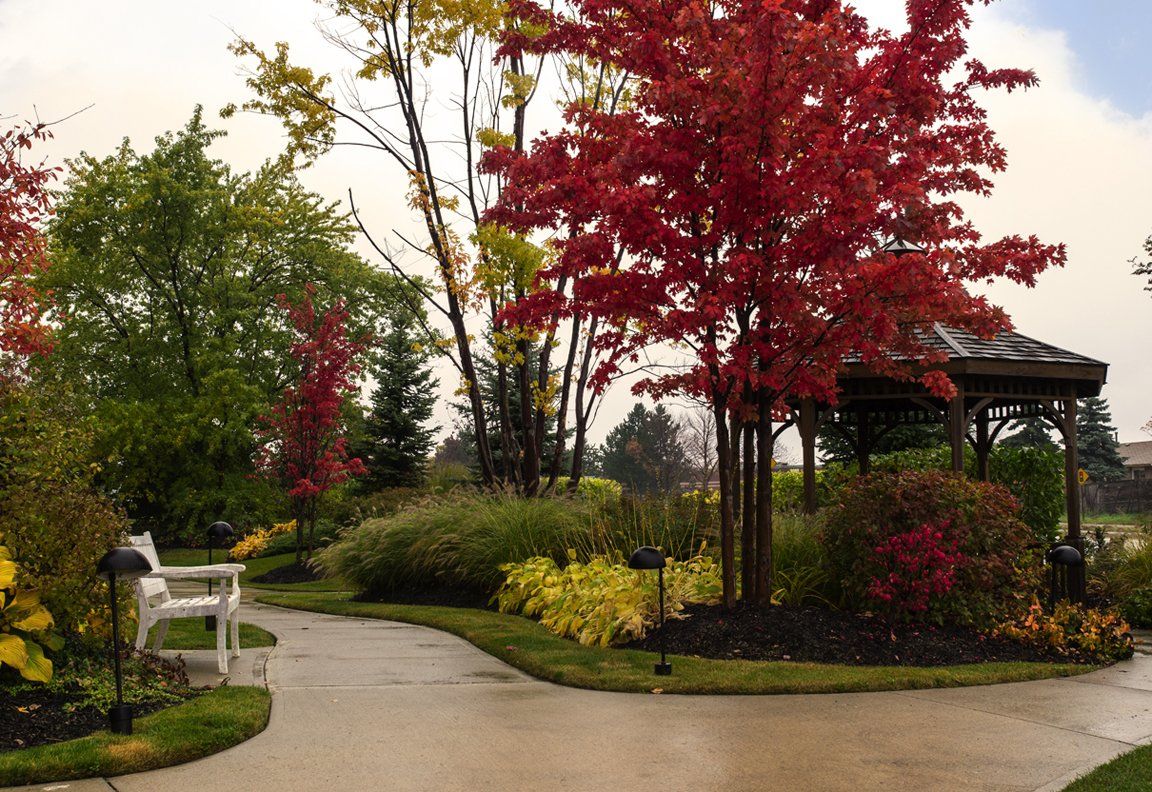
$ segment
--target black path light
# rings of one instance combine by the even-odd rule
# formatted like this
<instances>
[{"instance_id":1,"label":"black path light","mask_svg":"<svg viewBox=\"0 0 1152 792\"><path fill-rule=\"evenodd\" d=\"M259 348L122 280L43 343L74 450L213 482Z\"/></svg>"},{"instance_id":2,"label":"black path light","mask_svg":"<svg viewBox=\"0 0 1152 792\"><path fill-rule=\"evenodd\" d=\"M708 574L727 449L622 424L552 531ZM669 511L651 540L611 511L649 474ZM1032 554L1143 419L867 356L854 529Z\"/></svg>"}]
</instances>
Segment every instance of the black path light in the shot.
<instances>
[{"instance_id":1,"label":"black path light","mask_svg":"<svg viewBox=\"0 0 1152 792\"><path fill-rule=\"evenodd\" d=\"M228 522L218 521L211 524L207 529L208 545L208 566L212 565L212 554L214 545L218 542L222 544L226 540L234 536L234 530ZM216 616L210 615L205 617L205 630L211 632L216 630ZM213 583L210 579L207 584L209 597L213 594Z\"/></svg>"},{"instance_id":2,"label":"black path light","mask_svg":"<svg viewBox=\"0 0 1152 792\"><path fill-rule=\"evenodd\" d=\"M656 675L671 675L671 666L666 660L666 638L663 631L664 623L665 598L664 593L664 569L667 564L664 554L655 547L643 546L633 552L628 561L628 566L633 569L642 570L656 569L658 573L660 648L661 660L654 668Z\"/></svg>"},{"instance_id":3,"label":"black path light","mask_svg":"<svg viewBox=\"0 0 1152 792\"><path fill-rule=\"evenodd\" d=\"M1070 577L1069 573L1071 569L1083 566L1084 562L1082 554L1075 547L1064 544L1060 544L1050 550L1047 555L1051 569L1049 607L1053 608L1058 598L1064 598L1070 595L1069 585Z\"/></svg>"},{"instance_id":4,"label":"black path light","mask_svg":"<svg viewBox=\"0 0 1152 792\"><path fill-rule=\"evenodd\" d=\"M111 731L118 734L132 734L132 706L123 702L123 684L121 664L121 650L117 592L116 586L117 580L131 580L144 576L153 570L145 555L132 548L120 547L109 551L97 562L97 575L108 581L112 620L114 669L116 688L116 705L112 707L109 713L109 720Z\"/></svg>"}]
</instances>

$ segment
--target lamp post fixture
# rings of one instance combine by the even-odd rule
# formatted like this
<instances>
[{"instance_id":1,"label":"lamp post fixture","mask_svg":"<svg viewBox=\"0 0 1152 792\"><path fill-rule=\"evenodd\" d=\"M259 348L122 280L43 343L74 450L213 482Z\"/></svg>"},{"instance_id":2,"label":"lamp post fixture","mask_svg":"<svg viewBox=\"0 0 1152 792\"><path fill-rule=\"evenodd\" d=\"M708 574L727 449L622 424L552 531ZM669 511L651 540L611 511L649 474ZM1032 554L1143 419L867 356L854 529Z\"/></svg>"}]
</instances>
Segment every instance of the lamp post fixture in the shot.
<instances>
[{"instance_id":1,"label":"lamp post fixture","mask_svg":"<svg viewBox=\"0 0 1152 792\"><path fill-rule=\"evenodd\" d=\"M1049 605L1050 609L1054 608L1056 602L1059 596L1069 597L1075 601L1079 601L1080 593L1069 590L1070 572L1073 568L1078 568L1084 565L1083 557L1079 550L1070 545L1060 544L1050 550L1046 555L1051 568Z\"/></svg>"},{"instance_id":2,"label":"lamp post fixture","mask_svg":"<svg viewBox=\"0 0 1152 792\"><path fill-rule=\"evenodd\" d=\"M671 675L671 665L666 660L666 639L663 630L665 620L664 615L665 608L664 583L664 568L668 565L663 553L656 548L649 546L643 546L633 552L628 561L629 568L640 570L647 570L656 569L658 573L659 607L660 650L661 659L659 663L655 664L654 670L656 675Z\"/></svg>"},{"instance_id":3,"label":"lamp post fixture","mask_svg":"<svg viewBox=\"0 0 1152 792\"><path fill-rule=\"evenodd\" d=\"M211 524L207 529L208 545L208 566L212 565L212 554L214 545L217 540L221 542L234 536L234 530L228 522L218 521ZM212 632L216 630L216 616L210 615L205 617L205 631ZM208 594L212 596L212 581L208 580Z\"/></svg>"},{"instance_id":4,"label":"lamp post fixture","mask_svg":"<svg viewBox=\"0 0 1152 792\"><path fill-rule=\"evenodd\" d=\"M885 244L881 248L881 252L888 253L898 256L914 254L924 254L927 249L917 244L909 241L897 236Z\"/></svg>"},{"instance_id":5,"label":"lamp post fixture","mask_svg":"<svg viewBox=\"0 0 1152 792\"><path fill-rule=\"evenodd\" d=\"M112 620L114 668L116 688L116 704L111 709L108 716L111 732L119 734L131 734L133 715L131 706L123 702L123 684L121 664L121 650L117 592L116 587L117 579L126 580L136 579L152 571L152 567L144 555L135 549L126 547L119 547L108 551L97 563L97 575L108 582Z\"/></svg>"}]
</instances>

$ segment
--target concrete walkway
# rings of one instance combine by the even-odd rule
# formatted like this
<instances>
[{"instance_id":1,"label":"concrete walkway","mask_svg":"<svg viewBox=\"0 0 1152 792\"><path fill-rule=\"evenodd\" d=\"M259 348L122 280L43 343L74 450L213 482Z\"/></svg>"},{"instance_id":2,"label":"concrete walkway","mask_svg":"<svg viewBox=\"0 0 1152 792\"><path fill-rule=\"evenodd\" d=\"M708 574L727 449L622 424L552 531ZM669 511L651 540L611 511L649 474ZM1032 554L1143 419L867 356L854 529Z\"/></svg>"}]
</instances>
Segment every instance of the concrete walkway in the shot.
<instances>
[{"instance_id":1,"label":"concrete walkway","mask_svg":"<svg viewBox=\"0 0 1152 792\"><path fill-rule=\"evenodd\" d=\"M470 790L1058 790L1076 775L1152 738L1152 657L1146 656L1082 677L976 688L861 694L709 697L619 694L569 689L531 679L454 636L422 627L246 605L245 619L274 632L280 640L263 669L274 696L270 726L259 736L230 750L182 766L111 779L29 787L70 792L186 792L190 790Z\"/></svg>"}]
</instances>

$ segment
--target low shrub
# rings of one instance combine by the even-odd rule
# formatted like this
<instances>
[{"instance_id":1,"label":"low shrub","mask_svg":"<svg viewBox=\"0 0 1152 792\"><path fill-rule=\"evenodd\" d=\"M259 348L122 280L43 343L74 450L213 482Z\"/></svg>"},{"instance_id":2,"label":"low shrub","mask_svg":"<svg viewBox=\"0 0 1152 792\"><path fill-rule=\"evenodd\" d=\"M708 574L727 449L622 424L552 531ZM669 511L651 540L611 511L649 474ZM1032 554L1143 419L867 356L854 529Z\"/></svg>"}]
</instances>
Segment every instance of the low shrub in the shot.
<instances>
[{"instance_id":1,"label":"low shrub","mask_svg":"<svg viewBox=\"0 0 1152 792\"><path fill-rule=\"evenodd\" d=\"M1118 603L1119 612L1125 620L1134 627L1145 628L1152 628L1152 586L1147 586L1133 591Z\"/></svg>"},{"instance_id":2,"label":"low shrub","mask_svg":"<svg viewBox=\"0 0 1152 792\"><path fill-rule=\"evenodd\" d=\"M1019 516L1032 530L1035 544L1045 546L1058 539L1060 518L1065 510L1063 456L1058 450L1032 447L1017 448L996 444L989 454L989 481L1006 487L1019 503ZM951 448L947 444L930 448L910 449L872 457L871 464L873 473L934 470L945 472L951 470ZM970 447L965 446L965 473L974 480L977 473L976 455Z\"/></svg>"},{"instance_id":3,"label":"low shrub","mask_svg":"<svg viewBox=\"0 0 1152 792\"><path fill-rule=\"evenodd\" d=\"M622 497L623 489L620 483L612 479L587 476L582 476L578 482L575 494L579 497L593 500L606 502L616 500ZM554 490L558 494L568 493L569 481L569 476L558 476Z\"/></svg>"},{"instance_id":4,"label":"low shrub","mask_svg":"<svg viewBox=\"0 0 1152 792\"><path fill-rule=\"evenodd\" d=\"M1152 536L1144 535L1138 542L1129 542L1122 537L1110 540L1093 552L1089 566L1089 589L1092 596L1101 601L1114 604L1131 624L1138 627L1152 627Z\"/></svg>"},{"instance_id":5,"label":"low shrub","mask_svg":"<svg viewBox=\"0 0 1152 792\"><path fill-rule=\"evenodd\" d=\"M1039 584L1040 565L1031 530L1017 516L1018 504L1004 487L937 471L907 471L899 473L879 473L861 477L846 487L837 506L828 511L828 525L822 536L832 568L842 587L843 606L859 610L878 608L895 618L988 627L1027 606L1027 599ZM912 576L916 569L938 571L938 567L952 567L951 580L945 596L939 576L925 603L908 589L888 602L877 596L891 574ZM897 548L904 548L911 557L893 567ZM950 563L917 556L944 554ZM910 539L925 530L928 525L931 538Z\"/></svg>"},{"instance_id":6,"label":"low shrub","mask_svg":"<svg viewBox=\"0 0 1152 792\"><path fill-rule=\"evenodd\" d=\"M620 557L597 556L584 563L578 562L574 550L563 569L552 558L538 557L519 563L502 565L501 570L506 576L504 584L493 598L501 612L537 617L544 627L561 636L574 639L583 645L608 646L641 638L658 622L660 613L656 574L629 569ZM722 588L719 567L709 558L697 556L684 561L671 560L664 571L665 589L665 618L679 618L687 602L715 603L719 601Z\"/></svg>"},{"instance_id":7,"label":"low shrub","mask_svg":"<svg viewBox=\"0 0 1152 792\"><path fill-rule=\"evenodd\" d=\"M68 647L101 644L107 636L107 588L93 573L97 560L110 548L121 544L129 526L123 512L97 489L93 481L100 467L94 463L92 420L66 391L45 384L23 387L7 382L0 384L0 531L12 556L20 560L20 587L39 591L40 600L53 614L56 632L64 637Z\"/></svg>"},{"instance_id":8,"label":"low shrub","mask_svg":"<svg viewBox=\"0 0 1152 792\"><path fill-rule=\"evenodd\" d=\"M879 569L866 588L865 595L871 603L871 609L899 617L917 616L928 611L931 603L950 592L956 581L957 567L964 558L957 551L956 538L944 536L949 524L936 525L926 523L917 528L885 537L874 551Z\"/></svg>"},{"instance_id":9,"label":"low shrub","mask_svg":"<svg viewBox=\"0 0 1152 792\"><path fill-rule=\"evenodd\" d=\"M1050 613L1035 599L1026 612L1017 618L999 624L992 634L1021 642L1077 660L1092 662L1109 662L1130 658L1133 653L1132 639L1129 626L1118 613L1060 601Z\"/></svg>"},{"instance_id":10,"label":"low shrub","mask_svg":"<svg viewBox=\"0 0 1152 792\"><path fill-rule=\"evenodd\" d=\"M286 523L274 524L267 528L255 530L238 541L229 552L229 557L234 561L242 561L262 555L274 538L284 536L290 536L293 550L295 546L296 521L292 520Z\"/></svg>"}]
</instances>

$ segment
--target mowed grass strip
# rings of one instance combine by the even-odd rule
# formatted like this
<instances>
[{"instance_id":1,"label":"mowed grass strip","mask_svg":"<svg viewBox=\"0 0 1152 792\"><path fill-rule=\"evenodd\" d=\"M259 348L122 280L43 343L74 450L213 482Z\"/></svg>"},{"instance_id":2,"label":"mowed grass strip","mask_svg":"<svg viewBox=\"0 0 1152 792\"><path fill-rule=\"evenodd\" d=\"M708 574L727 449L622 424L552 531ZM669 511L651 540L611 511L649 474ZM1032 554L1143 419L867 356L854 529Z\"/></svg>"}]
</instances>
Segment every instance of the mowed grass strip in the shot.
<instances>
[{"instance_id":1,"label":"mowed grass strip","mask_svg":"<svg viewBox=\"0 0 1152 792\"><path fill-rule=\"evenodd\" d=\"M1152 788L1152 746L1143 746L1118 757L1076 780L1065 788L1064 792L1146 792Z\"/></svg>"},{"instance_id":2,"label":"mowed grass strip","mask_svg":"<svg viewBox=\"0 0 1152 792\"><path fill-rule=\"evenodd\" d=\"M216 650L216 633L204 630L204 618L182 618L169 621L169 626L162 648L166 650ZM255 625L241 622L239 626L240 646L245 649L251 648L275 646L275 638L271 633ZM148 647L152 646L158 627L154 626L149 632Z\"/></svg>"},{"instance_id":3,"label":"mowed grass strip","mask_svg":"<svg viewBox=\"0 0 1152 792\"><path fill-rule=\"evenodd\" d=\"M294 552L264 557L254 558L238 562L246 565L246 571L240 575L240 583L242 588L246 586L260 589L290 591L345 591L351 588L336 577L294 584L280 583L264 584L252 582L252 578L258 577L271 570L295 562ZM208 551L204 549L166 549L158 552L161 563L166 566L199 566L208 564ZM213 555L213 563L227 563L227 550L214 550Z\"/></svg>"},{"instance_id":4,"label":"mowed grass strip","mask_svg":"<svg viewBox=\"0 0 1152 792\"><path fill-rule=\"evenodd\" d=\"M93 777L117 776L165 767L197 759L223 750L255 736L267 726L271 699L266 689L258 687L220 687L183 703L135 720L133 735L115 735L105 730L76 740L0 753L0 786L37 784Z\"/></svg>"},{"instance_id":5,"label":"mowed grass strip","mask_svg":"<svg viewBox=\"0 0 1152 792\"><path fill-rule=\"evenodd\" d=\"M951 687L1023 681L1080 674L1093 669L1087 665L1012 662L926 667L855 666L812 663L720 660L672 656L673 675L659 678L652 673L657 654L642 651L588 647L555 635L531 619L475 609L354 602L348 594L268 593L258 596L258 602L290 608L355 617L391 620L432 627L460 636L486 652L537 678L568 686L606 691L696 694L777 694L854 692Z\"/></svg>"}]
</instances>

